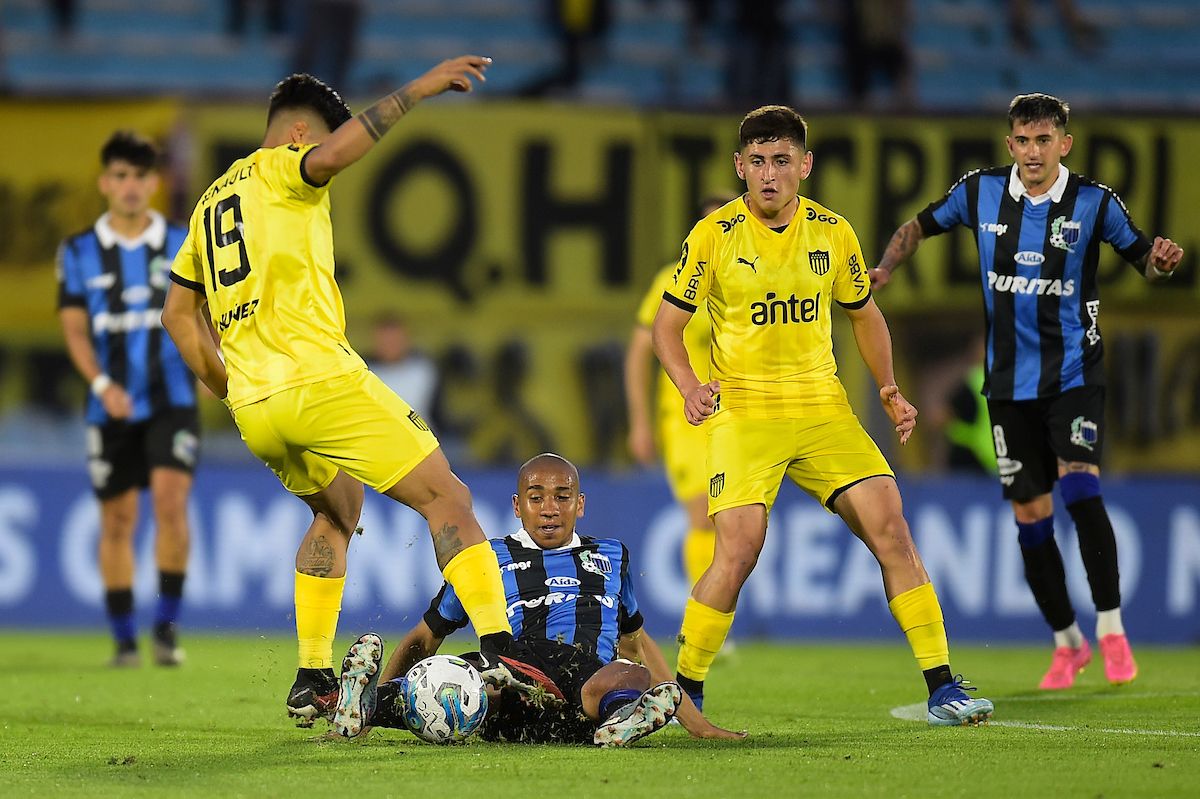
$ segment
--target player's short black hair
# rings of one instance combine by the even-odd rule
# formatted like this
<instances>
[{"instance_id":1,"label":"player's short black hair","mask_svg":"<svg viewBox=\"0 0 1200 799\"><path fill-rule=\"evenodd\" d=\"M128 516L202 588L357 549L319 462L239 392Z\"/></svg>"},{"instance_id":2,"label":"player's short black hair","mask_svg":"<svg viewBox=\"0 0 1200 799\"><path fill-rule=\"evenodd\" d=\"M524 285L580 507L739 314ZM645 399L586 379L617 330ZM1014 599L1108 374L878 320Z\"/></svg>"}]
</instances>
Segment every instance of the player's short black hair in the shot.
<instances>
[{"instance_id":1,"label":"player's short black hair","mask_svg":"<svg viewBox=\"0 0 1200 799\"><path fill-rule=\"evenodd\" d=\"M1026 124L1039 121L1050 121L1057 127L1065 130L1069 119L1069 104L1056 97L1042 93L1033 93L1015 96L1009 106L1008 119L1011 130L1017 123Z\"/></svg>"},{"instance_id":2,"label":"player's short black hair","mask_svg":"<svg viewBox=\"0 0 1200 799\"><path fill-rule=\"evenodd\" d=\"M270 97L268 116L268 125L280 111L287 109L308 109L319 115L331 133L352 117L351 111L342 98L333 88L314 76L304 73L296 73L281 81L276 85Z\"/></svg>"},{"instance_id":3,"label":"player's short black hair","mask_svg":"<svg viewBox=\"0 0 1200 799\"><path fill-rule=\"evenodd\" d=\"M790 107L779 105L768 105L753 110L744 117L739 128L739 149L744 149L747 144L778 140L786 138L792 140L802 150L806 150L807 124L803 117Z\"/></svg>"},{"instance_id":4,"label":"player's short black hair","mask_svg":"<svg viewBox=\"0 0 1200 799\"><path fill-rule=\"evenodd\" d=\"M118 130L112 134L102 147L100 155L101 166L108 167L113 161L120 160L142 169L151 170L158 168L160 154L158 148L151 140L131 130Z\"/></svg>"}]
</instances>

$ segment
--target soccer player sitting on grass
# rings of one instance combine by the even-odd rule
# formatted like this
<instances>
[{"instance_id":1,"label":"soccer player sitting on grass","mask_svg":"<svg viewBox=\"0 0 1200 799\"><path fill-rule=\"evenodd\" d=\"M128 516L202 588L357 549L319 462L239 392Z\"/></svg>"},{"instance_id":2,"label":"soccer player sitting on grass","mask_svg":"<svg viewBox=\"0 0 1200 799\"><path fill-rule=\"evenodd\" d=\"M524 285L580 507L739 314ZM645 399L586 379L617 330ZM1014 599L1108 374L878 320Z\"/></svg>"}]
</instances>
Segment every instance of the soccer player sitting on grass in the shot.
<instances>
[{"instance_id":1,"label":"soccer player sitting on grass","mask_svg":"<svg viewBox=\"0 0 1200 799\"><path fill-rule=\"evenodd\" d=\"M583 517L585 500L575 465L555 454L541 454L521 466L512 507L523 528L510 536L489 541L501 564L509 615L520 660L539 668L550 680L539 684L506 667L503 659L473 653L462 656L478 667L486 683L494 690L480 734L488 740L534 743L549 742L622 746L664 727L673 716L695 737L737 739L745 736L710 725L675 683L661 649L643 632L627 549L616 539L583 537L575 532L577 518ZM405 637L382 668L382 648L373 632L363 636L348 650L333 726L345 736L356 737L368 726L404 728L400 681L415 663L436 653L447 635L467 624L467 617L452 585L445 583L421 621Z\"/></svg>"}]
</instances>

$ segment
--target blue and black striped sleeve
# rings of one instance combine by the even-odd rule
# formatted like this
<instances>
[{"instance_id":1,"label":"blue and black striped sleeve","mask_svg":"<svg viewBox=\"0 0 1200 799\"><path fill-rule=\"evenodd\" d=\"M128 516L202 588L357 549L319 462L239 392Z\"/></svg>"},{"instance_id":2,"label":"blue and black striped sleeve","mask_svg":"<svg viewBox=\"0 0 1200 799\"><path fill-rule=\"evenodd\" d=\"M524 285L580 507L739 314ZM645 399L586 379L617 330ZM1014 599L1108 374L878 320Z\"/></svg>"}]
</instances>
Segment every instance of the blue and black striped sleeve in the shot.
<instances>
[{"instance_id":1,"label":"blue and black striped sleeve","mask_svg":"<svg viewBox=\"0 0 1200 799\"><path fill-rule=\"evenodd\" d=\"M1133 222L1124 203L1116 193L1106 187L1102 187L1106 195L1102 211L1102 239L1111 244L1121 257L1131 264L1135 264L1150 251L1152 244L1142 232Z\"/></svg>"},{"instance_id":2,"label":"blue and black striped sleeve","mask_svg":"<svg viewBox=\"0 0 1200 799\"><path fill-rule=\"evenodd\" d=\"M87 308L85 288L77 265L77 261L71 240L67 240L60 245L56 257L56 275L58 282L58 289L57 308L76 307Z\"/></svg>"},{"instance_id":3,"label":"blue and black striped sleeve","mask_svg":"<svg viewBox=\"0 0 1200 799\"><path fill-rule=\"evenodd\" d=\"M443 638L467 625L468 617L452 586L444 582L442 587L431 603L423 618L426 624L437 637Z\"/></svg>"},{"instance_id":4,"label":"blue and black striped sleeve","mask_svg":"<svg viewBox=\"0 0 1200 799\"><path fill-rule=\"evenodd\" d=\"M971 214L969 203L968 183L980 170L974 170L962 176L947 192L942 198L930 204L916 216L924 237L933 236L943 233L960 224L970 226Z\"/></svg>"},{"instance_id":5,"label":"blue and black striped sleeve","mask_svg":"<svg viewBox=\"0 0 1200 799\"><path fill-rule=\"evenodd\" d=\"M629 564L629 551L622 543L621 586L619 596L619 631L622 635L631 633L640 630L644 623L635 594L632 577L632 571Z\"/></svg>"}]
</instances>

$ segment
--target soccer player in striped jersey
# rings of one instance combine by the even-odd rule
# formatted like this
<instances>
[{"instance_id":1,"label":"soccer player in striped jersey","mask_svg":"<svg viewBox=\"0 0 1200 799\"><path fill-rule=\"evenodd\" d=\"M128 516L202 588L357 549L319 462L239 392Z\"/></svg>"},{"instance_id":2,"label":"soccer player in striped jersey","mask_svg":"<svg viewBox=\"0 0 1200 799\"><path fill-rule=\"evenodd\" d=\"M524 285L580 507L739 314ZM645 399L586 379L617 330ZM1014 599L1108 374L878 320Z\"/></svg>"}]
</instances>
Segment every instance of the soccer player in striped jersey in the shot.
<instances>
[{"instance_id":1,"label":"soccer player in striped jersey","mask_svg":"<svg viewBox=\"0 0 1200 799\"><path fill-rule=\"evenodd\" d=\"M576 467L558 455L547 453L533 457L521 467L512 506L523 527L512 535L489 540L501 563L508 613L522 661L538 668L544 678L539 683L506 668L506 659L467 654L495 690L481 733L485 739L518 742L593 743L608 746L624 746L659 729L675 714L694 736L738 739L745 736L712 726L684 696L654 640L643 633L627 548L618 539L581 536L576 531L577 520L583 516L585 501ZM381 671L382 650L373 634L364 635L348 652L334 726L344 735L355 737L368 725L404 728L400 680L417 661L436 653L446 636L466 625L467 617L453 586L446 583L422 619L398 645ZM373 639L374 646L363 647L364 639ZM369 672L370 680L356 679Z\"/></svg>"},{"instance_id":2,"label":"soccer player in striped jersey","mask_svg":"<svg viewBox=\"0 0 1200 799\"><path fill-rule=\"evenodd\" d=\"M71 361L91 387L86 410L89 473L100 507L99 561L106 609L116 644L113 666L139 666L132 588L135 570L134 541L140 490L149 487L155 520L159 593L152 641L155 661L161 665L179 665L184 657L175 633L188 561L189 538L186 508L198 451L198 424L194 379L170 338L163 333L160 318L169 282L170 265L187 232L168 222L149 206L159 186L159 152L150 140L129 131L118 131L102 146L99 185L108 207L93 227L64 241L58 253L59 315Z\"/></svg>"},{"instance_id":3,"label":"soccer player in striped jersey","mask_svg":"<svg viewBox=\"0 0 1200 799\"><path fill-rule=\"evenodd\" d=\"M1098 322L1100 303L1096 273L1101 241L1109 244L1153 284L1169 279L1182 261L1183 251L1172 240L1156 237L1152 244L1133 223L1122 201L1110 188L1069 170L1060 162L1071 151L1072 137L1067 131L1069 105L1055 97L1038 93L1015 96L1009 107L1007 145L1014 164L970 172L893 235L871 279L876 288L887 284L893 271L914 253L923 239L964 224L976 238L986 319L986 394L1003 494L1013 505L1028 584L1054 637L1055 653L1039 687L1049 690L1070 688L1093 654L1069 599L1062 558L1054 539L1052 493L1055 481L1074 523L1097 614L1096 632L1109 683L1132 682L1138 671L1121 619L1117 549L1113 529L1101 497L1099 467L1105 432L1102 342Z\"/></svg>"},{"instance_id":4,"label":"soccer player in striped jersey","mask_svg":"<svg viewBox=\"0 0 1200 799\"><path fill-rule=\"evenodd\" d=\"M832 339L832 306L836 303L849 317L859 351L879 386L879 397L903 444L913 433L917 412L895 385L890 333L872 298L860 246L846 219L797 193L812 169L813 155L806 147L807 123L791 107L764 105L742 120L734 165L748 192L697 223L684 243L681 258L653 322L655 352L683 399L687 421L706 428L710 514L717 530L713 562L693 588L682 620L676 678L694 699L701 699L705 678L732 625L737 598L766 541L768 516L785 475L843 520L868 547L880 565L886 598L923 674L929 694L927 721L932 725L978 724L991 716L992 702L970 696L950 667L949 648L940 605L904 519L900 494L888 463L855 416L836 371ZM685 326L703 304L713 319L708 381L701 381L690 364L684 341Z\"/></svg>"},{"instance_id":5,"label":"soccer player in striped jersey","mask_svg":"<svg viewBox=\"0 0 1200 799\"><path fill-rule=\"evenodd\" d=\"M419 511L428 522L438 564L459 595L486 652L505 652L512 641L497 562L472 511L469 489L455 476L426 422L368 369L346 340L343 301L335 280L329 185L334 176L363 157L417 102L451 90L469 92L491 62L486 57L462 56L441 63L353 117L336 91L309 75L294 75L279 83L272 95L262 147L234 164L205 190L192 215L188 236L175 260L162 320L190 368L229 408L248 447L276 474L285 488L306 502L315 514L296 555L295 598L299 661L296 679L286 699L287 712L306 726L330 708L338 690L331 652L345 581L347 550L361 513L364 484ZM209 318L220 337L221 355L210 335Z\"/></svg>"}]
</instances>

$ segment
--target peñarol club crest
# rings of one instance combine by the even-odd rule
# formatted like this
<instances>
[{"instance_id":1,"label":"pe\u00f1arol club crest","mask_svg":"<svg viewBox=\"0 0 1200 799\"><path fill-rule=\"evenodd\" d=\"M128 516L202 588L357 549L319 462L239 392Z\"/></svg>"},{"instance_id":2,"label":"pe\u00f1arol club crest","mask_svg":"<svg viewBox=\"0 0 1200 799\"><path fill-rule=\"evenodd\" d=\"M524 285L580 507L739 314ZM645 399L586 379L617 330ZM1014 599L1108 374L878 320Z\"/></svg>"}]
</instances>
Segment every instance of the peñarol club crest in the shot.
<instances>
[{"instance_id":1,"label":"pe\u00f1arol club crest","mask_svg":"<svg viewBox=\"0 0 1200 799\"><path fill-rule=\"evenodd\" d=\"M725 473L723 472L714 475L710 480L710 486L709 493L712 498L716 498L723 490L725 482Z\"/></svg>"},{"instance_id":2,"label":"pe\u00f1arol club crest","mask_svg":"<svg viewBox=\"0 0 1200 799\"><path fill-rule=\"evenodd\" d=\"M825 275L828 271L830 266L829 253L828 251L817 250L808 252L810 267L815 274L819 276Z\"/></svg>"}]
</instances>

